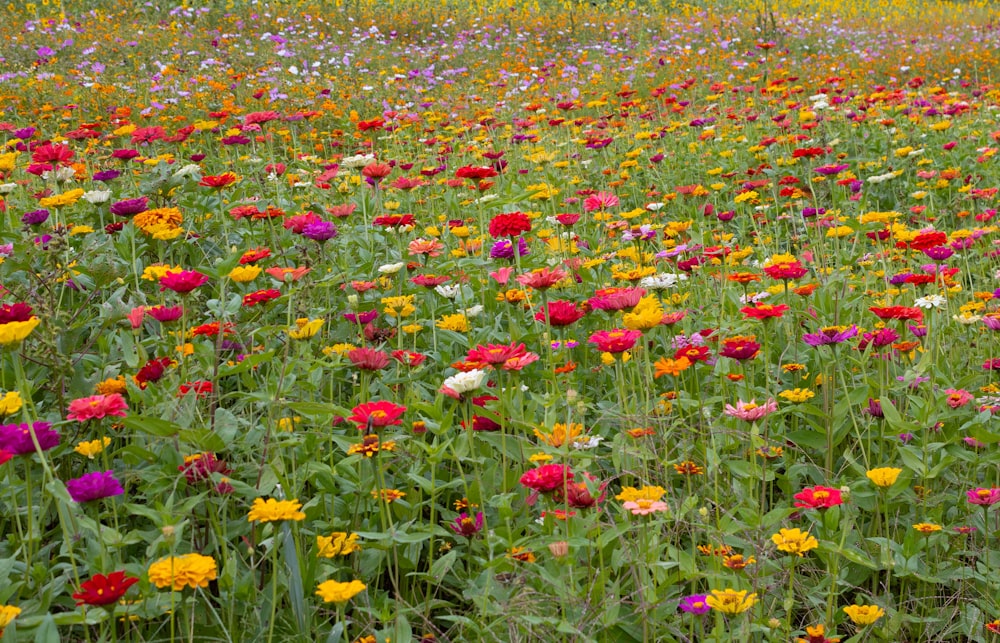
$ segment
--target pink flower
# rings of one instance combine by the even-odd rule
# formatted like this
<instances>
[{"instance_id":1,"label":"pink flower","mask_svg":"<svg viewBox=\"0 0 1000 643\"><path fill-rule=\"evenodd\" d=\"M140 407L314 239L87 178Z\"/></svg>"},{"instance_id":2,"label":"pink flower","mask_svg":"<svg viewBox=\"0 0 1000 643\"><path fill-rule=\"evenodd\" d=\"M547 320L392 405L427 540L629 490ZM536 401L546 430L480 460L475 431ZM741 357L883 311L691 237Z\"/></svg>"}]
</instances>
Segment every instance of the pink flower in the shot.
<instances>
[{"instance_id":1,"label":"pink flower","mask_svg":"<svg viewBox=\"0 0 1000 643\"><path fill-rule=\"evenodd\" d=\"M947 395L946 403L953 409L956 409L967 404L974 399L974 396L969 392L963 389L949 389L944 390Z\"/></svg>"},{"instance_id":2,"label":"pink flower","mask_svg":"<svg viewBox=\"0 0 1000 643\"><path fill-rule=\"evenodd\" d=\"M627 501L622 504L624 508L630 510L633 515L648 515L657 512L663 512L668 510L668 506L665 502L659 501L653 501L646 499L641 499L638 501Z\"/></svg>"},{"instance_id":3,"label":"pink flower","mask_svg":"<svg viewBox=\"0 0 1000 643\"><path fill-rule=\"evenodd\" d=\"M565 465L557 464L547 464L525 472L520 479L520 483L524 486L540 493L547 493L569 484L575 475Z\"/></svg>"},{"instance_id":4,"label":"pink flower","mask_svg":"<svg viewBox=\"0 0 1000 643\"><path fill-rule=\"evenodd\" d=\"M142 324L145 314L145 306L139 306L132 309L131 310L127 317L133 330L140 328Z\"/></svg>"},{"instance_id":5,"label":"pink flower","mask_svg":"<svg viewBox=\"0 0 1000 643\"><path fill-rule=\"evenodd\" d=\"M772 413L777 410L777 402L772 398L762 405L755 404L755 398L748 402L738 401L735 407L728 404L725 407L725 414L750 422L758 420Z\"/></svg>"},{"instance_id":6,"label":"pink flower","mask_svg":"<svg viewBox=\"0 0 1000 643\"><path fill-rule=\"evenodd\" d=\"M584 208L586 212L590 212L607 209L619 205L619 198L611 193L601 191L588 197L584 200Z\"/></svg>"},{"instance_id":7,"label":"pink flower","mask_svg":"<svg viewBox=\"0 0 1000 643\"><path fill-rule=\"evenodd\" d=\"M161 277L160 282L160 288L161 292L168 289L172 290L178 293L185 294L207 283L209 277L196 271L183 270L179 272L168 272Z\"/></svg>"},{"instance_id":8,"label":"pink flower","mask_svg":"<svg viewBox=\"0 0 1000 643\"><path fill-rule=\"evenodd\" d=\"M507 284L514 269L513 267L504 267L489 273L489 276L495 280L498 284L503 285Z\"/></svg>"},{"instance_id":9,"label":"pink flower","mask_svg":"<svg viewBox=\"0 0 1000 643\"><path fill-rule=\"evenodd\" d=\"M124 398L118 392L107 395L96 395L71 401L68 408L67 419L83 422L92 419L101 419L108 416L125 417L128 407Z\"/></svg>"},{"instance_id":10,"label":"pink flower","mask_svg":"<svg viewBox=\"0 0 1000 643\"><path fill-rule=\"evenodd\" d=\"M516 279L520 284L539 290L544 290L549 288L568 277L568 273L559 267L552 269L546 267L534 271L517 276Z\"/></svg>"},{"instance_id":11,"label":"pink flower","mask_svg":"<svg viewBox=\"0 0 1000 643\"><path fill-rule=\"evenodd\" d=\"M984 506L991 506L996 503L1000 502L1000 487L995 487L991 488L977 488L967 491L967 500L972 504Z\"/></svg>"}]
</instances>

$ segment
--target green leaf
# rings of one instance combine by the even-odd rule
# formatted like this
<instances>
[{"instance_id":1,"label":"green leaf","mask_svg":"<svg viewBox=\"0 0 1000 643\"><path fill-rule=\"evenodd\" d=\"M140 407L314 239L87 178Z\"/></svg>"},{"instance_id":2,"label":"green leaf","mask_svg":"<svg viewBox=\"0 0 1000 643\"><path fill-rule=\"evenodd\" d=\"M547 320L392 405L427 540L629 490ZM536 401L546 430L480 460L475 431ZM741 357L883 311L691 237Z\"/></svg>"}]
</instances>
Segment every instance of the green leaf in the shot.
<instances>
[{"instance_id":1,"label":"green leaf","mask_svg":"<svg viewBox=\"0 0 1000 643\"><path fill-rule=\"evenodd\" d=\"M137 415L130 415L122 419L122 423L127 428L153 435L161 437L171 437L179 434L182 430L181 426L167 420Z\"/></svg>"},{"instance_id":2,"label":"green leaf","mask_svg":"<svg viewBox=\"0 0 1000 643\"><path fill-rule=\"evenodd\" d=\"M48 613L44 618L36 631L34 639L35 643L60 643L60 638L57 626L52 615Z\"/></svg>"}]
</instances>

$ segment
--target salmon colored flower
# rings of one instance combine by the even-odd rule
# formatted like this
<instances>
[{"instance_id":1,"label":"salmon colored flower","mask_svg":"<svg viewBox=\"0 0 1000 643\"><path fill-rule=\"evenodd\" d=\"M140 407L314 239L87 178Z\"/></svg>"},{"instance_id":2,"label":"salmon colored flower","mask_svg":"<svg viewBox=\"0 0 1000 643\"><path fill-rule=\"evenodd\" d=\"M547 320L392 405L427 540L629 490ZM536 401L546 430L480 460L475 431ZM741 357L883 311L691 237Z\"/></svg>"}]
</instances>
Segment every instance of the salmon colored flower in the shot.
<instances>
[{"instance_id":1,"label":"salmon colored flower","mask_svg":"<svg viewBox=\"0 0 1000 643\"><path fill-rule=\"evenodd\" d=\"M408 408L384 400L364 403L354 407L348 420L356 423L359 429L367 430L372 427L379 428L402 424L401 418Z\"/></svg>"}]
</instances>

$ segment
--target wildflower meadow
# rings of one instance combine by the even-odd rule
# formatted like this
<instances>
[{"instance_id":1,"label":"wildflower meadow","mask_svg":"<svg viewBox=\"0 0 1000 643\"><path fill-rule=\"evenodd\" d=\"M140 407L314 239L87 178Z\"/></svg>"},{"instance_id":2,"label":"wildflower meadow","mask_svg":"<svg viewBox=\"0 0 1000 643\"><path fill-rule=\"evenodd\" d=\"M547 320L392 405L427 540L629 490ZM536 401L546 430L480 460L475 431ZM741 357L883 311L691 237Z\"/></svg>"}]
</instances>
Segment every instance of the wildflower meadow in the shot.
<instances>
[{"instance_id":1,"label":"wildflower meadow","mask_svg":"<svg viewBox=\"0 0 1000 643\"><path fill-rule=\"evenodd\" d=\"M984 0L631 0L411 0L151 1L45 0L0 8L0 510L0 641L118 642L778 642L1000 642L1000 289L1000 168L1000 8Z\"/></svg>"}]
</instances>

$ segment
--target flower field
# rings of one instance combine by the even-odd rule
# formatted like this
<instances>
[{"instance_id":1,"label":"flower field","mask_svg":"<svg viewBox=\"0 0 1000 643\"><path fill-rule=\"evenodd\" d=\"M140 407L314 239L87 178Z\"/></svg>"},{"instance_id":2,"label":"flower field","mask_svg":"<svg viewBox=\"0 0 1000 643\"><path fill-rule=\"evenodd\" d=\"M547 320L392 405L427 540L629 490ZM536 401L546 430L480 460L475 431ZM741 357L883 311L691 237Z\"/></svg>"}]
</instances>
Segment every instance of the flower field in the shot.
<instances>
[{"instance_id":1,"label":"flower field","mask_svg":"<svg viewBox=\"0 0 1000 643\"><path fill-rule=\"evenodd\" d=\"M996 204L1000 180L1000 12L986 2L623 2L416 1L133 3L105 1L10 3L0 25L0 365L0 639L6 641L358 641L1000 642L1000 230Z\"/></svg>"}]
</instances>

